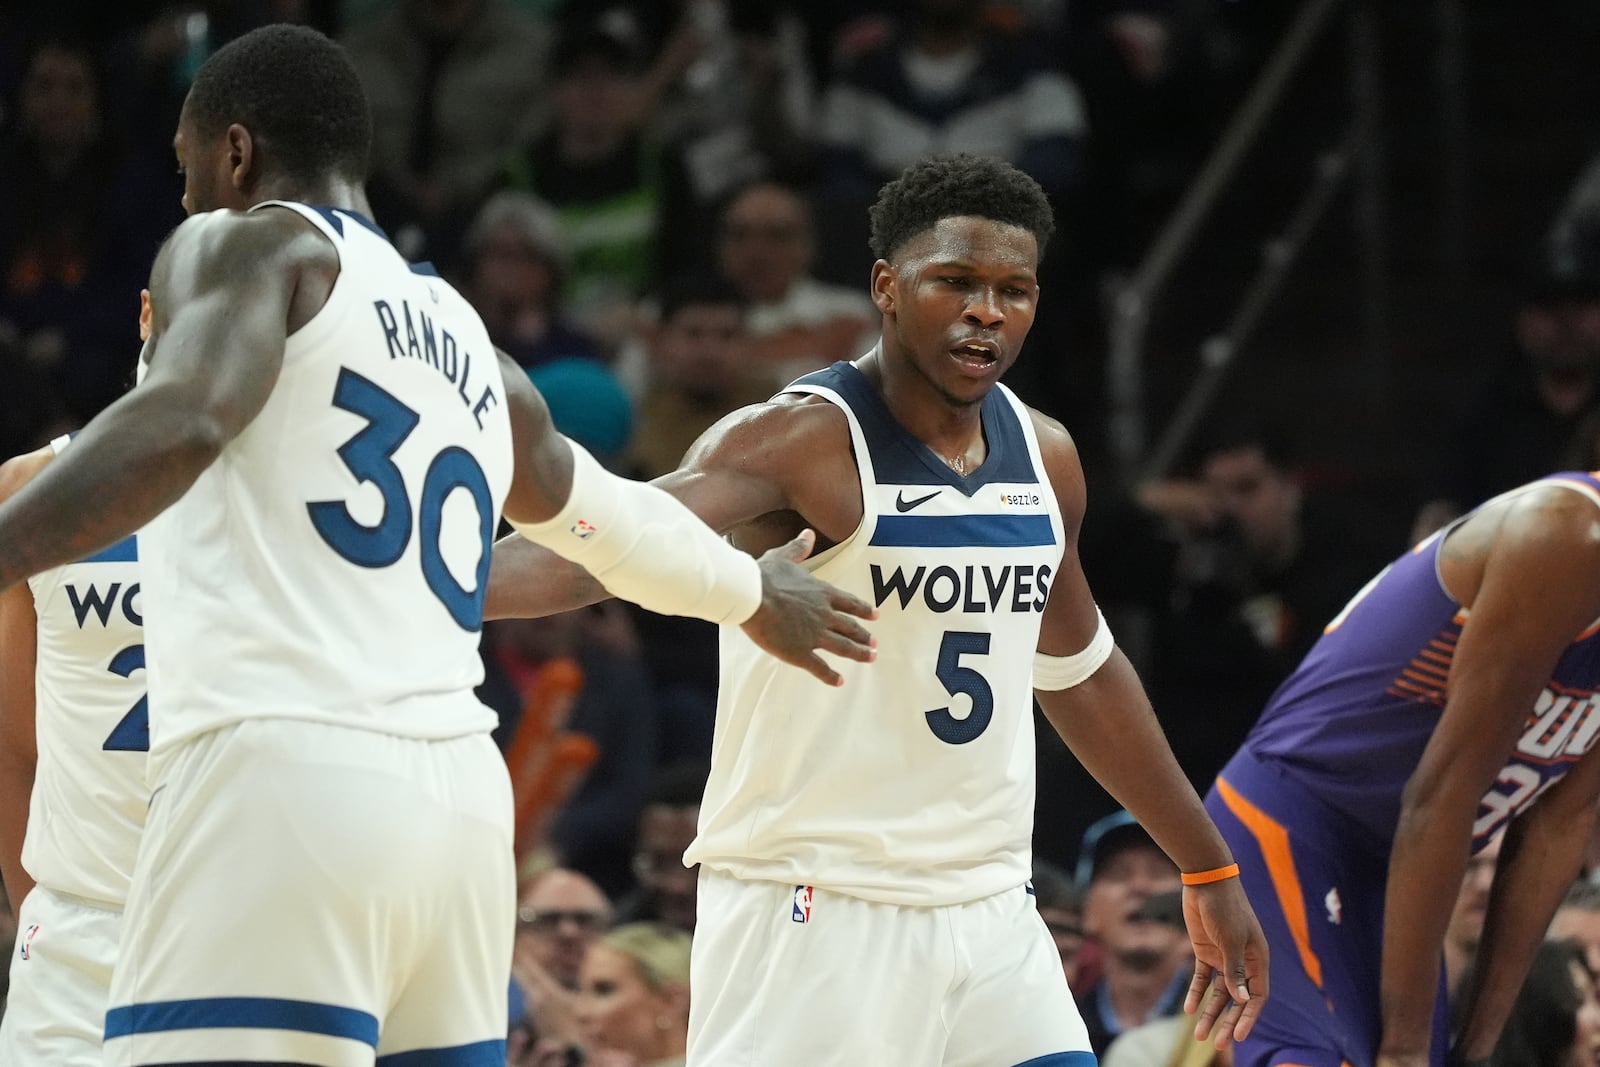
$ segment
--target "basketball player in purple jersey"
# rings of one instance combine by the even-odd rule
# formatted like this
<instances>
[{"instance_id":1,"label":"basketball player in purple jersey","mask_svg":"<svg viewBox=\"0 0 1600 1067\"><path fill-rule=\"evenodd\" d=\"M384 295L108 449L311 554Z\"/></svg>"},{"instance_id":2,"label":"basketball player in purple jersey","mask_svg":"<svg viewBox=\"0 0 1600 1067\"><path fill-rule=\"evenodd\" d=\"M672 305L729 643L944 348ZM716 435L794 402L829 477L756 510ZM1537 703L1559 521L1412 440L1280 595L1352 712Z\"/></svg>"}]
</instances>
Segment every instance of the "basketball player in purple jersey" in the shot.
<instances>
[{"instance_id":1,"label":"basketball player in purple jersey","mask_svg":"<svg viewBox=\"0 0 1600 1067\"><path fill-rule=\"evenodd\" d=\"M1278 692L1208 795L1207 805L1234 851L1271 945L1272 999L1235 1055L1238 1067L1419 1067L1486 1063L1553 912L1578 871L1600 793L1600 757L1592 756L1600 724L1600 474L1566 473L1544 478L1492 499L1392 563L1353 598ZM1449 915L1469 858L1504 826L1506 833L1476 970L1453 1047L1447 1029L1441 950Z\"/></svg>"}]
</instances>

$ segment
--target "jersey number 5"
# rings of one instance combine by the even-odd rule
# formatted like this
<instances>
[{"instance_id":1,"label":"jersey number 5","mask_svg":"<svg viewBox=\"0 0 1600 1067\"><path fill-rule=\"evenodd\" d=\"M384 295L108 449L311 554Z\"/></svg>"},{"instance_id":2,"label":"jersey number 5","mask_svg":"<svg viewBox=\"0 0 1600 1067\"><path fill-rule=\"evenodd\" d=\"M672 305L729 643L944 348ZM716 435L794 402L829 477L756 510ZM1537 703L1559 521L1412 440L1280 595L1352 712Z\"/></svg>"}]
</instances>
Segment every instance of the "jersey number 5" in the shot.
<instances>
[{"instance_id":1,"label":"jersey number 5","mask_svg":"<svg viewBox=\"0 0 1600 1067\"><path fill-rule=\"evenodd\" d=\"M990 650L990 637L989 633L946 631L941 642L935 673L950 695L966 694L971 700L970 710L964 718L956 718L948 707L925 712L926 721L935 736L946 743L959 745L972 741L982 734L992 720L994 705L993 692L986 678L973 668L961 665L962 655L986 655Z\"/></svg>"},{"instance_id":2,"label":"jersey number 5","mask_svg":"<svg viewBox=\"0 0 1600 1067\"><path fill-rule=\"evenodd\" d=\"M358 481L373 484L382 495L382 515L370 527L354 519L344 501L317 501L306 504L313 526L328 545L343 558L363 568L385 568L399 561L411 539L414 527L411 498L401 472L392 458L420 421L417 413L362 375L342 367L334 389L333 405L366 419L368 424L340 447L337 454ZM467 450L452 445L439 452L430 463L423 480L419 510L421 571L428 587L462 629L476 632L481 626L493 537L494 505L483 469ZM469 591L456 582L444 560L440 545L444 502L459 487L473 497L479 519L481 546L475 589Z\"/></svg>"}]
</instances>

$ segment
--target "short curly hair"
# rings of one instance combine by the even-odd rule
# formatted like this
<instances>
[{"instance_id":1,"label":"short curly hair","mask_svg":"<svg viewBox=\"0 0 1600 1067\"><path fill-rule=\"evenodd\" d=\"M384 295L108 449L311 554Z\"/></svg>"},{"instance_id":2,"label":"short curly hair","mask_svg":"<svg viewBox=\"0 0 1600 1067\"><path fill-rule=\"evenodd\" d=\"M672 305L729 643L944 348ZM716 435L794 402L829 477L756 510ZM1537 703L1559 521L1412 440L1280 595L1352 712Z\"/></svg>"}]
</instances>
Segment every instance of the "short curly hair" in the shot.
<instances>
[{"instance_id":1,"label":"short curly hair","mask_svg":"<svg viewBox=\"0 0 1600 1067\"><path fill-rule=\"evenodd\" d=\"M292 24L271 24L246 33L225 45L207 59L197 71L185 104L185 115L198 133L207 136L217 135L230 124L238 122L263 141L276 165L290 176L308 182L332 172L357 181L366 179L373 128L367 98L355 69L342 46L316 30Z\"/></svg>"},{"instance_id":2,"label":"short curly hair","mask_svg":"<svg viewBox=\"0 0 1600 1067\"><path fill-rule=\"evenodd\" d=\"M948 217L975 216L1022 228L1034 233L1041 256L1054 230L1053 212L1046 193L1033 178L1002 159L965 153L924 159L906 168L901 175L883 186L869 212L871 225L870 246L875 257L889 259L908 241Z\"/></svg>"}]
</instances>

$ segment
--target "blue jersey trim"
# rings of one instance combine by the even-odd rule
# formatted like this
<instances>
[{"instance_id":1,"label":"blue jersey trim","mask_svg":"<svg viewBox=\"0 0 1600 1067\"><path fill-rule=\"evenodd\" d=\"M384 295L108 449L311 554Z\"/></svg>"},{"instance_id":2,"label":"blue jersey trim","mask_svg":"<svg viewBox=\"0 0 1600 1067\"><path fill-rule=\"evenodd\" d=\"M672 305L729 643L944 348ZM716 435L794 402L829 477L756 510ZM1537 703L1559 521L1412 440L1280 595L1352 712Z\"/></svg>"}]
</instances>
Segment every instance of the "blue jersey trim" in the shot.
<instances>
[{"instance_id":1,"label":"blue jersey trim","mask_svg":"<svg viewBox=\"0 0 1600 1067\"><path fill-rule=\"evenodd\" d=\"M1072 1051L1051 1054L1034 1058L1016 1065L1014 1067L1097 1067L1098 1059L1091 1051Z\"/></svg>"},{"instance_id":2,"label":"blue jersey trim","mask_svg":"<svg viewBox=\"0 0 1600 1067\"><path fill-rule=\"evenodd\" d=\"M136 562L138 558L137 549L137 535L131 535L123 540L77 562L82 563Z\"/></svg>"},{"instance_id":3,"label":"blue jersey trim","mask_svg":"<svg viewBox=\"0 0 1600 1067\"><path fill-rule=\"evenodd\" d=\"M293 1031L356 1040L376 1049L380 1026L377 1017L364 1011L318 1002L259 997L219 997L142 1003L109 1009L106 1015L105 1034L106 1041L132 1035L187 1030L230 1028ZM463 1064L477 1062L462 1060Z\"/></svg>"},{"instance_id":4,"label":"blue jersey trim","mask_svg":"<svg viewBox=\"0 0 1600 1067\"><path fill-rule=\"evenodd\" d=\"M982 400L981 415L988 450L984 463L964 477L956 473L942 459L896 420L878 391L853 363L842 361L796 380L795 385L811 385L832 390L847 402L862 428L878 484L952 486L970 498L980 487L993 483L1036 484L1042 481L1034 468L1017 411L997 388Z\"/></svg>"},{"instance_id":5,"label":"blue jersey trim","mask_svg":"<svg viewBox=\"0 0 1600 1067\"><path fill-rule=\"evenodd\" d=\"M1056 543L1050 516L1043 514L1017 515L990 515L976 514L950 516L880 515L870 542L871 546L917 548L1002 548L1052 546Z\"/></svg>"},{"instance_id":6,"label":"blue jersey trim","mask_svg":"<svg viewBox=\"0 0 1600 1067\"><path fill-rule=\"evenodd\" d=\"M378 1056L376 1060L376 1067L504 1067L506 1060L506 1042L503 1038L447 1048L423 1049Z\"/></svg>"}]
</instances>

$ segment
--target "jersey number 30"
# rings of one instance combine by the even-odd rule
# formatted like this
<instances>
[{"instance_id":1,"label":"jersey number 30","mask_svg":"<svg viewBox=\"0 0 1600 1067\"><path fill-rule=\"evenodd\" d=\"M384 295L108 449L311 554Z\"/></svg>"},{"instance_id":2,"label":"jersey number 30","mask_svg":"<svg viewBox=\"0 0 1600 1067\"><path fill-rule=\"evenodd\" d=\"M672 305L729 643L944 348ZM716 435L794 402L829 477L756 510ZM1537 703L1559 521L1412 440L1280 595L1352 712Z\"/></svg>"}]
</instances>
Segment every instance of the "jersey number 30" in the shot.
<instances>
[{"instance_id":1,"label":"jersey number 30","mask_svg":"<svg viewBox=\"0 0 1600 1067\"><path fill-rule=\"evenodd\" d=\"M412 537L414 526L411 496L393 456L420 422L418 414L364 376L343 367L335 385L333 405L363 418L369 423L337 450L340 458L358 481L373 484L382 495L382 515L374 525L364 525L353 517L344 501L317 501L306 504L313 526L329 546L346 560L365 568L385 568L399 561ZM440 451L429 464L422 485L416 525L420 526L419 548L422 574L428 587L462 629L476 632L481 626L493 537L494 509L490 488L480 465L467 450L453 445ZM445 562L441 548L442 519L445 500L457 489L465 489L474 499L480 524L481 549L474 590L468 591L456 581Z\"/></svg>"},{"instance_id":2,"label":"jersey number 30","mask_svg":"<svg viewBox=\"0 0 1600 1067\"><path fill-rule=\"evenodd\" d=\"M948 631L943 635L934 672L950 695L966 694L971 700L970 710L964 718L956 718L948 707L925 712L927 723L936 737L949 744L964 744L975 739L985 731L993 716L994 698L991 686L985 677L975 669L961 664L962 655L987 655L990 647L990 634L976 632Z\"/></svg>"}]
</instances>

